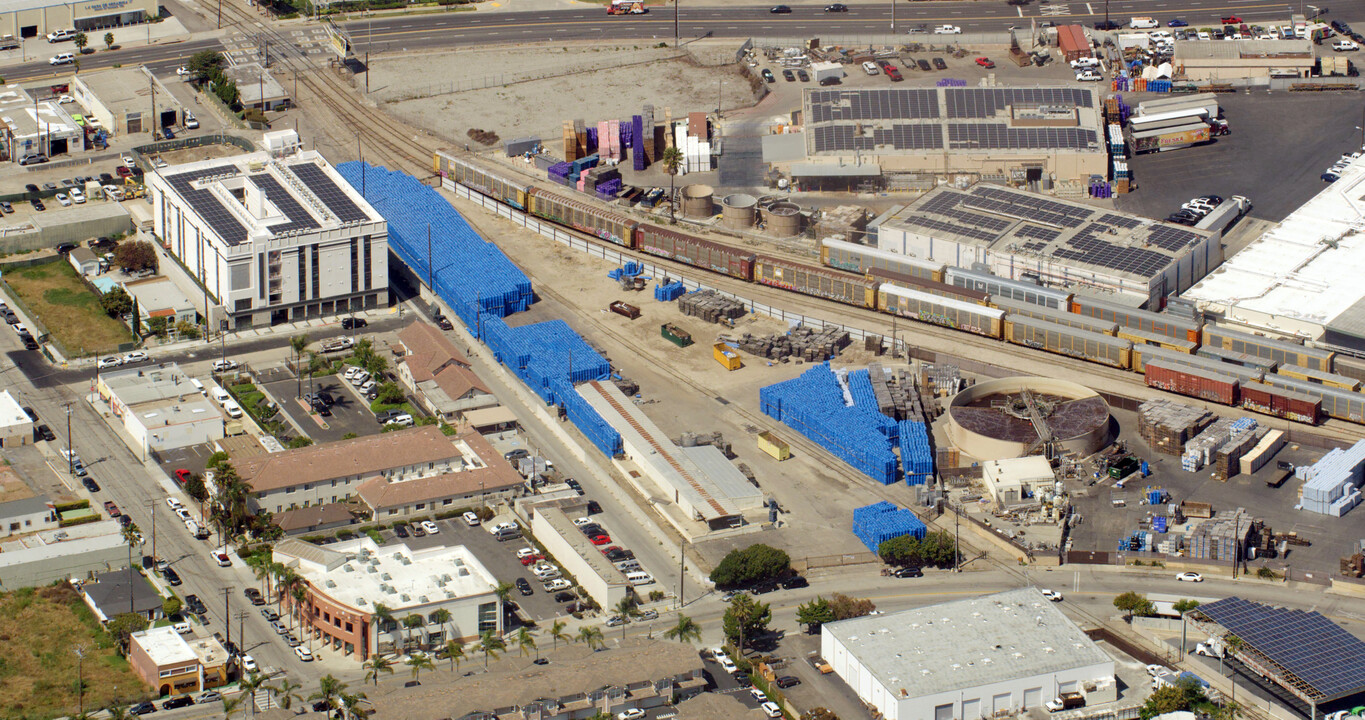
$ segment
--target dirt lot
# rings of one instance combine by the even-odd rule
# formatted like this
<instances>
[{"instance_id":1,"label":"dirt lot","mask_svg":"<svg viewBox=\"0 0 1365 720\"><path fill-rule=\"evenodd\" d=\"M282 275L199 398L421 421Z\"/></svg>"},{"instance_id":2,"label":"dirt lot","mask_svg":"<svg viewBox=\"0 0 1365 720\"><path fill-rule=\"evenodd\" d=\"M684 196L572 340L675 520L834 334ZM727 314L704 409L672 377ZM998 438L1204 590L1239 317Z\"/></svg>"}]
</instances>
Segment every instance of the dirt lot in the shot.
<instances>
[{"instance_id":1,"label":"dirt lot","mask_svg":"<svg viewBox=\"0 0 1365 720\"><path fill-rule=\"evenodd\" d=\"M226 144L215 144L170 151L158 154L169 164L174 165L232 156L242 154L242 149L235 146Z\"/></svg>"},{"instance_id":2,"label":"dirt lot","mask_svg":"<svg viewBox=\"0 0 1365 720\"><path fill-rule=\"evenodd\" d=\"M77 701L75 684L78 659L73 649L80 648L86 653L80 669L85 683L84 706L87 711L140 696L143 687L124 658L117 654L109 637L98 627L94 617L68 583L51 587L21 590L0 596L0 677L0 717L49 717L76 713Z\"/></svg>"},{"instance_id":3,"label":"dirt lot","mask_svg":"<svg viewBox=\"0 0 1365 720\"><path fill-rule=\"evenodd\" d=\"M82 354L95 354L114 349L121 343L131 341L129 329L120 322L108 316L100 305L98 297L77 280L74 268L62 259L54 262L6 273L4 278L72 357Z\"/></svg>"},{"instance_id":4,"label":"dirt lot","mask_svg":"<svg viewBox=\"0 0 1365 720\"><path fill-rule=\"evenodd\" d=\"M678 119L690 111L713 111L719 89L726 109L752 105L748 81L731 69L701 67L679 57L675 49L622 44L608 47L535 46L373 58L372 95L397 116L457 143L468 142L467 130L474 128L495 132L504 140L539 135L548 145L559 146L564 120L582 119L592 123L601 120L624 119L641 112L642 105L652 104L660 121L667 106ZM440 78L437 84L427 84L426 80Z\"/></svg>"}]
</instances>

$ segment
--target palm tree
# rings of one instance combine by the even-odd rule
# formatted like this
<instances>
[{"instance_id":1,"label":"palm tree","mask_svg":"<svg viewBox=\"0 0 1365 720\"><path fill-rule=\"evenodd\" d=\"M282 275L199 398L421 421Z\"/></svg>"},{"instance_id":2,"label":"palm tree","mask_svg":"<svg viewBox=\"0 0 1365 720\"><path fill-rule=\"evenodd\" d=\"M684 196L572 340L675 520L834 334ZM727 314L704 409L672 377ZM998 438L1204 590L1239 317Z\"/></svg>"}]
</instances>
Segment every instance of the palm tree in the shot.
<instances>
[{"instance_id":1,"label":"palm tree","mask_svg":"<svg viewBox=\"0 0 1365 720\"><path fill-rule=\"evenodd\" d=\"M394 670L392 666L392 662L378 653L374 653L370 657L362 666L367 672L363 681L369 682L373 680L373 684L377 687L379 677L381 673L393 674Z\"/></svg>"},{"instance_id":2,"label":"palm tree","mask_svg":"<svg viewBox=\"0 0 1365 720\"><path fill-rule=\"evenodd\" d=\"M361 703L366 700L366 696L364 692L358 692L354 694L342 694L341 699L347 720L366 720L373 711Z\"/></svg>"},{"instance_id":3,"label":"palm tree","mask_svg":"<svg viewBox=\"0 0 1365 720\"><path fill-rule=\"evenodd\" d=\"M424 624L424 618L419 614L409 614L402 619L402 626L407 630L411 630L421 628ZM405 652L412 644L412 638L410 633L405 638ZM417 646L421 648L421 642Z\"/></svg>"},{"instance_id":4,"label":"palm tree","mask_svg":"<svg viewBox=\"0 0 1365 720\"><path fill-rule=\"evenodd\" d=\"M602 632L598 628L587 626L583 626L579 631L577 637L577 641L587 644L591 648L595 650L604 645Z\"/></svg>"},{"instance_id":5,"label":"palm tree","mask_svg":"<svg viewBox=\"0 0 1365 720\"><path fill-rule=\"evenodd\" d=\"M319 700L323 701L326 707L330 709L335 708L336 700L343 695L348 686L330 674L328 674L319 680L319 690L310 695L307 699L311 701L314 700Z\"/></svg>"},{"instance_id":6,"label":"palm tree","mask_svg":"<svg viewBox=\"0 0 1365 720\"><path fill-rule=\"evenodd\" d=\"M683 160L683 153L675 146L670 146L664 150L660 157L660 159L669 175L670 179L670 223L675 222L674 209L675 202L674 185L674 181L679 168Z\"/></svg>"},{"instance_id":7,"label":"palm tree","mask_svg":"<svg viewBox=\"0 0 1365 720\"><path fill-rule=\"evenodd\" d=\"M222 700L224 719L227 720L241 712L241 706L245 699L245 695L239 695L231 698L223 697Z\"/></svg>"},{"instance_id":8,"label":"palm tree","mask_svg":"<svg viewBox=\"0 0 1365 720\"><path fill-rule=\"evenodd\" d=\"M413 680L419 680L421 670L426 669L430 670L435 669L431 660L425 653L418 652L409 657L404 663L412 668Z\"/></svg>"},{"instance_id":9,"label":"palm tree","mask_svg":"<svg viewBox=\"0 0 1365 720\"><path fill-rule=\"evenodd\" d=\"M290 337L290 345L295 357L294 369L297 381L297 389L296 398L300 398L302 395L301 389L302 375L300 371L299 364L303 351L309 343L309 338L307 334L300 334Z\"/></svg>"},{"instance_id":10,"label":"palm tree","mask_svg":"<svg viewBox=\"0 0 1365 720\"><path fill-rule=\"evenodd\" d=\"M268 581L272 575L271 564L271 557L263 553L259 553L249 556L245 562L253 572L257 580L261 582L263 591L269 598L269 590Z\"/></svg>"},{"instance_id":11,"label":"palm tree","mask_svg":"<svg viewBox=\"0 0 1365 720\"><path fill-rule=\"evenodd\" d=\"M130 588L134 587L133 580L134 565L132 559L133 549L138 545L136 533L131 523L122 527L122 536L128 548L128 580ZM133 593L130 593L129 599L130 603L129 612L134 612L133 603Z\"/></svg>"},{"instance_id":12,"label":"palm tree","mask_svg":"<svg viewBox=\"0 0 1365 720\"><path fill-rule=\"evenodd\" d=\"M263 684L265 680L262 676L256 673L241 677L238 684L243 696L253 698L249 704L250 713L253 718L256 705L254 697L256 692Z\"/></svg>"},{"instance_id":13,"label":"palm tree","mask_svg":"<svg viewBox=\"0 0 1365 720\"><path fill-rule=\"evenodd\" d=\"M308 591L305 585L301 583L291 588L291 595L293 600L294 608L298 616L299 627L301 628L306 614L304 603L308 595Z\"/></svg>"},{"instance_id":14,"label":"palm tree","mask_svg":"<svg viewBox=\"0 0 1365 720\"><path fill-rule=\"evenodd\" d=\"M442 632L443 638L445 633L445 624L451 620L451 614L446 608L441 608L432 612L430 616L430 621L442 628Z\"/></svg>"},{"instance_id":15,"label":"palm tree","mask_svg":"<svg viewBox=\"0 0 1365 720\"><path fill-rule=\"evenodd\" d=\"M525 627L520 627L515 638L515 642L518 647L520 655L525 656L528 648L535 652L535 657L538 658L538 651L536 642L529 632Z\"/></svg>"},{"instance_id":16,"label":"palm tree","mask_svg":"<svg viewBox=\"0 0 1365 720\"><path fill-rule=\"evenodd\" d=\"M673 639L682 642L698 641L701 637L701 629L699 625L689 617L684 615L679 615L676 624L672 627L665 631L664 636L669 639Z\"/></svg>"},{"instance_id":17,"label":"palm tree","mask_svg":"<svg viewBox=\"0 0 1365 720\"><path fill-rule=\"evenodd\" d=\"M103 39L106 45L107 49L112 50L114 43L115 39L112 32L106 32Z\"/></svg>"},{"instance_id":18,"label":"palm tree","mask_svg":"<svg viewBox=\"0 0 1365 720\"><path fill-rule=\"evenodd\" d=\"M461 642L455 639L451 639L446 641L445 650L446 657L451 661L451 670L457 669L461 660L466 658L465 645Z\"/></svg>"},{"instance_id":19,"label":"palm tree","mask_svg":"<svg viewBox=\"0 0 1365 720\"><path fill-rule=\"evenodd\" d=\"M486 670L490 656L496 660L499 651L505 650L506 646L505 642L491 630L487 630L480 636L479 645L479 650L484 654Z\"/></svg>"},{"instance_id":20,"label":"palm tree","mask_svg":"<svg viewBox=\"0 0 1365 720\"><path fill-rule=\"evenodd\" d=\"M383 604L376 604L372 616L372 621L379 626L376 635L377 639L379 632L392 632L392 626L397 624L390 608Z\"/></svg>"},{"instance_id":21,"label":"palm tree","mask_svg":"<svg viewBox=\"0 0 1365 720\"><path fill-rule=\"evenodd\" d=\"M566 624L563 620L556 620L552 625L549 632L554 641L554 647L557 651L557 644L561 639L567 643L572 639L564 631Z\"/></svg>"},{"instance_id":22,"label":"palm tree","mask_svg":"<svg viewBox=\"0 0 1365 720\"><path fill-rule=\"evenodd\" d=\"M107 707L106 709L108 713L108 720L127 720L127 709L124 707L117 704L114 704Z\"/></svg>"},{"instance_id":23,"label":"palm tree","mask_svg":"<svg viewBox=\"0 0 1365 720\"><path fill-rule=\"evenodd\" d=\"M623 639L625 638L626 626L630 619L638 614L637 603L634 597L627 595L620 600L613 608L622 620L621 626Z\"/></svg>"},{"instance_id":24,"label":"palm tree","mask_svg":"<svg viewBox=\"0 0 1365 720\"><path fill-rule=\"evenodd\" d=\"M284 677L278 685L268 687L274 695L276 703L282 708L287 710L291 708L292 703L297 700L301 700L301 696L298 691L302 688L302 683L294 683Z\"/></svg>"}]
</instances>

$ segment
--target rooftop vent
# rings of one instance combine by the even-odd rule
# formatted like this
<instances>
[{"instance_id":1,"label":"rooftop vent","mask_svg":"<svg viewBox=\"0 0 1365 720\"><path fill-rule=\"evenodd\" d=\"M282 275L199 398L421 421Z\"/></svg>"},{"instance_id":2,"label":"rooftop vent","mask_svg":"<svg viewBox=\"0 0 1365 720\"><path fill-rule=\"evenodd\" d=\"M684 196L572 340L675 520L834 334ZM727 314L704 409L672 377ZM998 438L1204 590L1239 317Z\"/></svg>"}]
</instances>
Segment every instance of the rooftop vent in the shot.
<instances>
[{"instance_id":1,"label":"rooftop vent","mask_svg":"<svg viewBox=\"0 0 1365 720\"><path fill-rule=\"evenodd\" d=\"M335 581L329 578L326 582L326 588L334 588L338 586Z\"/></svg>"},{"instance_id":2,"label":"rooftop vent","mask_svg":"<svg viewBox=\"0 0 1365 720\"><path fill-rule=\"evenodd\" d=\"M392 577L390 573L385 572L381 576L382 580L387 581L392 580Z\"/></svg>"},{"instance_id":3,"label":"rooftop vent","mask_svg":"<svg viewBox=\"0 0 1365 720\"><path fill-rule=\"evenodd\" d=\"M367 572L373 574L377 573L378 571L377 567L373 565L372 565L367 568Z\"/></svg>"}]
</instances>

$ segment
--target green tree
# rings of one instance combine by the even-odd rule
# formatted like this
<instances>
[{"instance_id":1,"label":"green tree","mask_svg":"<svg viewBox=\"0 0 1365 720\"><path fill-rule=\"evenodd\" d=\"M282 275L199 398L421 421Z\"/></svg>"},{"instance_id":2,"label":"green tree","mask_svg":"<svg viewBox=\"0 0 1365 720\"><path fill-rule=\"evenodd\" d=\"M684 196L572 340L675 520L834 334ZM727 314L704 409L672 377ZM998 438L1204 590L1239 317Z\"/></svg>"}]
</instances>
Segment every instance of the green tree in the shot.
<instances>
[{"instance_id":1,"label":"green tree","mask_svg":"<svg viewBox=\"0 0 1365 720\"><path fill-rule=\"evenodd\" d=\"M158 265L158 258L154 247L150 242L144 241L122 242L114 248L114 261L121 268L130 272L137 272L145 270L157 271Z\"/></svg>"},{"instance_id":2,"label":"green tree","mask_svg":"<svg viewBox=\"0 0 1365 720\"><path fill-rule=\"evenodd\" d=\"M445 657L450 661L452 670L458 669L459 663L466 658L466 653L464 643L454 639L448 639L444 649Z\"/></svg>"},{"instance_id":3,"label":"green tree","mask_svg":"<svg viewBox=\"0 0 1365 720\"><path fill-rule=\"evenodd\" d=\"M374 710L366 706L368 703L364 692L359 692L352 694L343 693L341 696L341 703L347 720L366 720Z\"/></svg>"},{"instance_id":4,"label":"green tree","mask_svg":"<svg viewBox=\"0 0 1365 720\"><path fill-rule=\"evenodd\" d=\"M446 630L445 626L451 619L451 614L446 608L439 608L430 614L430 621L442 629L443 636Z\"/></svg>"},{"instance_id":5,"label":"green tree","mask_svg":"<svg viewBox=\"0 0 1365 720\"><path fill-rule=\"evenodd\" d=\"M383 404L392 405L400 404L405 401L406 397L402 388L392 381L387 381L378 385L376 389L376 402Z\"/></svg>"},{"instance_id":6,"label":"green tree","mask_svg":"<svg viewBox=\"0 0 1365 720\"><path fill-rule=\"evenodd\" d=\"M680 614L675 624L664 632L664 636L669 639L676 640L680 642L693 642L701 640L701 628L693 619L685 615Z\"/></svg>"},{"instance_id":7,"label":"green tree","mask_svg":"<svg viewBox=\"0 0 1365 720\"><path fill-rule=\"evenodd\" d=\"M883 541L878 547L878 555L887 564L908 566L912 565L919 566L924 564L920 546L920 540L912 535L903 535Z\"/></svg>"},{"instance_id":8,"label":"green tree","mask_svg":"<svg viewBox=\"0 0 1365 720\"><path fill-rule=\"evenodd\" d=\"M1181 599L1173 604L1173 609L1180 614L1187 612L1200 606L1200 602L1198 600L1190 599Z\"/></svg>"},{"instance_id":9,"label":"green tree","mask_svg":"<svg viewBox=\"0 0 1365 720\"><path fill-rule=\"evenodd\" d=\"M1133 591L1127 591L1115 597L1113 604L1117 609L1125 613L1127 619L1137 616L1147 617L1155 614L1155 609L1152 603L1143 595Z\"/></svg>"},{"instance_id":10,"label":"green tree","mask_svg":"<svg viewBox=\"0 0 1365 720\"><path fill-rule=\"evenodd\" d=\"M109 316L117 318L128 314L132 310L133 304L131 296L121 287L115 286L101 296L100 301L101 307Z\"/></svg>"},{"instance_id":11,"label":"green tree","mask_svg":"<svg viewBox=\"0 0 1365 720\"><path fill-rule=\"evenodd\" d=\"M226 61L222 54L213 50L205 50L192 55L189 61L188 67L195 81L202 81L216 71L220 72Z\"/></svg>"},{"instance_id":12,"label":"green tree","mask_svg":"<svg viewBox=\"0 0 1365 720\"><path fill-rule=\"evenodd\" d=\"M78 50L78 53L84 53L84 50L89 42L88 36L84 33L77 33L74 38L73 41Z\"/></svg>"},{"instance_id":13,"label":"green tree","mask_svg":"<svg viewBox=\"0 0 1365 720\"><path fill-rule=\"evenodd\" d=\"M302 700L299 691L303 684L292 682L286 678L282 678L279 684L268 687L275 699L277 705L285 710L289 710L294 702Z\"/></svg>"},{"instance_id":14,"label":"green tree","mask_svg":"<svg viewBox=\"0 0 1365 720\"><path fill-rule=\"evenodd\" d=\"M226 697L222 698L223 716L225 720L227 720L241 713L244 700L244 696L239 695L235 697Z\"/></svg>"},{"instance_id":15,"label":"green tree","mask_svg":"<svg viewBox=\"0 0 1365 720\"><path fill-rule=\"evenodd\" d=\"M148 627L149 623L145 616L134 613L120 613L106 623L106 631L118 644L120 648L126 648L129 637L132 633L144 630Z\"/></svg>"},{"instance_id":16,"label":"green tree","mask_svg":"<svg viewBox=\"0 0 1365 720\"><path fill-rule=\"evenodd\" d=\"M296 398L302 397L302 374L299 368L301 362L302 354L309 342L309 338L307 334L299 334L290 337L290 347L294 354L294 368L296 376Z\"/></svg>"},{"instance_id":17,"label":"green tree","mask_svg":"<svg viewBox=\"0 0 1365 720\"><path fill-rule=\"evenodd\" d=\"M710 574L710 579L717 587L726 588L739 587L783 576L790 571L790 557L786 552L761 543L729 552Z\"/></svg>"},{"instance_id":18,"label":"green tree","mask_svg":"<svg viewBox=\"0 0 1365 720\"><path fill-rule=\"evenodd\" d=\"M765 633L771 620L771 610L769 605L755 601L748 593L741 593L732 599L723 617L723 630L727 639L735 645L739 652L743 653L746 642L755 636Z\"/></svg>"},{"instance_id":19,"label":"green tree","mask_svg":"<svg viewBox=\"0 0 1365 720\"><path fill-rule=\"evenodd\" d=\"M862 598L855 598L835 592L830 598L829 607L835 621L865 616L869 614L877 608L870 599Z\"/></svg>"},{"instance_id":20,"label":"green tree","mask_svg":"<svg viewBox=\"0 0 1365 720\"><path fill-rule=\"evenodd\" d=\"M538 658L538 650L536 642L526 627L519 628L514 640L518 648L520 655L524 657L528 653L528 649L535 652L535 657Z\"/></svg>"},{"instance_id":21,"label":"green tree","mask_svg":"<svg viewBox=\"0 0 1365 720\"><path fill-rule=\"evenodd\" d=\"M670 223L676 223L674 209L676 196L674 186L675 178L684 158L682 153L676 146L668 146L661 155L660 159L670 179L670 191L669 195L670 203Z\"/></svg>"},{"instance_id":22,"label":"green tree","mask_svg":"<svg viewBox=\"0 0 1365 720\"><path fill-rule=\"evenodd\" d=\"M181 339L193 340L199 338L201 331L198 325L185 321L180 321L175 327L177 333Z\"/></svg>"},{"instance_id":23,"label":"green tree","mask_svg":"<svg viewBox=\"0 0 1365 720\"><path fill-rule=\"evenodd\" d=\"M371 682L377 687L380 674L393 674L394 669L391 661L378 653L373 653L368 660L365 661L362 666L366 671L364 678L364 682Z\"/></svg>"},{"instance_id":24,"label":"green tree","mask_svg":"<svg viewBox=\"0 0 1365 720\"><path fill-rule=\"evenodd\" d=\"M431 670L435 668L430 658L424 653L418 652L410 656L405 660L405 664L411 668L412 675L414 680L419 680L421 669Z\"/></svg>"},{"instance_id":25,"label":"green tree","mask_svg":"<svg viewBox=\"0 0 1365 720\"><path fill-rule=\"evenodd\" d=\"M485 662L485 671L487 668L490 657L494 659L498 658L498 652L506 650L506 643L491 630L488 630L481 634L478 644L478 649L483 653Z\"/></svg>"},{"instance_id":26,"label":"green tree","mask_svg":"<svg viewBox=\"0 0 1365 720\"><path fill-rule=\"evenodd\" d=\"M112 50L113 48L115 38L111 32L106 32L103 38L104 44L105 42L107 50Z\"/></svg>"},{"instance_id":27,"label":"green tree","mask_svg":"<svg viewBox=\"0 0 1365 720\"><path fill-rule=\"evenodd\" d=\"M622 621L621 627L622 631L622 638L624 639L626 631L626 624L634 617L638 614L637 603L633 596L627 595L620 600L613 608Z\"/></svg>"},{"instance_id":28,"label":"green tree","mask_svg":"<svg viewBox=\"0 0 1365 720\"><path fill-rule=\"evenodd\" d=\"M818 633L823 624L834 621L835 617L828 601L820 596L810 601L798 606L796 618L798 623L806 625L808 634Z\"/></svg>"},{"instance_id":29,"label":"green tree","mask_svg":"<svg viewBox=\"0 0 1365 720\"><path fill-rule=\"evenodd\" d=\"M383 604L376 604L373 613L373 621L377 627L377 633L390 633L397 628L397 622L390 608Z\"/></svg>"},{"instance_id":30,"label":"green tree","mask_svg":"<svg viewBox=\"0 0 1365 720\"><path fill-rule=\"evenodd\" d=\"M319 689L308 697L308 701L322 701L327 708L332 709L336 708L338 701L347 688L347 684L328 674L319 680Z\"/></svg>"},{"instance_id":31,"label":"green tree","mask_svg":"<svg viewBox=\"0 0 1365 720\"><path fill-rule=\"evenodd\" d=\"M602 632L597 627L585 626L580 628L576 640L589 646L589 648L594 650L601 649L604 645Z\"/></svg>"},{"instance_id":32,"label":"green tree","mask_svg":"<svg viewBox=\"0 0 1365 720\"><path fill-rule=\"evenodd\" d=\"M298 449L310 446L314 444L314 439L304 436L297 436L290 439L288 447L292 449Z\"/></svg>"},{"instance_id":33,"label":"green tree","mask_svg":"<svg viewBox=\"0 0 1365 720\"><path fill-rule=\"evenodd\" d=\"M557 643L562 640L569 643L570 637L564 631L566 624L563 620L556 620L552 625L549 632L554 642L554 647L557 651Z\"/></svg>"},{"instance_id":34,"label":"green tree","mask_svg":"<svg viewBox=\"0 0 1365 720\"><path fill-rule=\"evenodd\" d=\"M180 598L173 595L163 599L162 606L162 612L167 617L175 615L182 609L182 602Z\"/></svg>"},{"instance_id":35,"label":"green tree","mask_svg":"<svg viewBox=\"0 0 1365 720\"><path fill-rule=\"evenodd\" d=\"M1171 712L1190 710L1195 705L1205 702L1204 691L1198 682L1192 678L1181 678L1172 685L1166 685L1154 691L1139 711L1140 720L1151 720L1151 718Z\"/></svg>"},{"instance_id":36,"label":"green tree","mask_svg":"<svg viewBox=\"0 0 1365 720\"><path fill-rule=\"evenodd\" d=\"M250 673L239 678L238 686L244 697L253 698L256 692L265 682L265 678L257 673ZM253 718L255 711L255 704L254 699L248 705L250 714Z\"/></svg>"},{"instance_id":37,"label":"green tree","mask_svg":"<svg viewBox=\"0 0 1365 720\"><path fill-rule=\"evenodd\" d=\"M217 451L210 455L206 463L206 468L210 470L215 470L221 465L229 461L230 457L228 453L223 451Z\"/></svg>"}]
</instances>

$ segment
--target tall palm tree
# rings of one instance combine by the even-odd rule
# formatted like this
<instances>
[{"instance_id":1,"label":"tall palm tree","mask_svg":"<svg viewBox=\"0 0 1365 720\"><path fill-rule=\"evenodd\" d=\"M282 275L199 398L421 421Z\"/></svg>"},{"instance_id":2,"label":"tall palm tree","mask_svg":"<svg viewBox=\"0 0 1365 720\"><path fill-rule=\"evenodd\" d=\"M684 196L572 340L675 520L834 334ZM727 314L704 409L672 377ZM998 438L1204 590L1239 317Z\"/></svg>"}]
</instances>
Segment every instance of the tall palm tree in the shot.
<instances>
[{"instance_id":1,"label":"tall palm tree","mask_svg":"<svg viewBox=\"0 0 1365 720\"><path fill-rule=\"evenodd\" d=\"M366 696L364 692L358 692L353 694L341 694L341 701L347 720L366 720L374 710L365 706Z\"/></svg>"},{"instance_id":2,"label":"tall palm tree","mask_svg":"<svg viewBox=\"0 0 1365 720\"><path fill-rule=\"evenodd\" d=\"M319 690L310 695L307 700L322 700L328 709L336 708L336 702L344 693L348 685L329 674L319 680Z\"/></svg>"},{"instance_id":3,"label":"tall palm tree","mask_svg":"<svg viewBox=\"0 0 1365 720\"><path fill-rule=\"evenodd\" d=\"M306 616L305 601L308 595L308 591L305 584L301 583L291 588L291 595L293 600L294 608L298 616L299 627L302 627L304 620Z\"/></svg>"},{"instance_id":4,"label":"tall palm tree","mask_svg":"<svg viewBox=\"0 0 1365 720\"><path fill-rule=\"evenodd\" d=\"M223 714L224 719L227 720L240 713L242 709L241 706L245 699L245 695L240 695L231 698L225 697L222 698Z\"/></svg>"},{"instance_id":5,"label":"tall palm tree","mask_svg":"<svg viewBox=\"0 0 1365 720\"><path fill-rule=\"evenodd\" d=\"M602 632L597 628L589 626L585 626L579 629L577 636L577 641L586 644L592 649L596 650L604 645Z\"/></svg>"},{"instance_id":6,"label":"tall palm tree","mask_svg":"<svg viewBox=\"0 0 1365 720\"><path fill-rule=\"evenodd\" d=\"M294 367L297 380L297 390L296 399L302 396L301 388L302 374L299 367L301 357L303 351L309 343L309 338L307 334L301 334L290 337L290 345L295 357Z\"/></svg>"},{"instance_id":7,"label":"tall palm tree","mask_svg":"<svg viewBox=\"0 0 1365 720\"><path fill-rule=\"evenodd\" d=\"M270 566L272 564L269 556L263 553L259 553L249 556L245 561L247 565L253 572L257 580L261 582L263 591L269 598L269 589L268 581L272 574Z\"/></svg>"},{"instance_id":8,"label":"tall palm tree","mask_svg":"<svg viewBox=\"0 0 1365 720\"><path fill-rule=\"evenodd\" d=\"M420 628L424 625L424 618L419 614L413 613L402 618L402 626L409 631ZM412 637L411 633L407 633L405 639L405 652L412 644ZM419 641L418 648L423 647Z\"/></svg>"},{"instance_id":9,"label":"tall palm tree","mask_svg":"<svg viewBox=\"0 0 1365 720\"><path fill-rule=\"evenodd\" d=\"M627 595L620 600L613 608L622 620L621 628L623 640L625 638L626 630L626 625L630 619L638 614L637 603L634 597Z\"/></svg>"},{"instance_id":10,"label":"tall palm tree","mask_svg":"<svg viewBox=\"0 0 1365 720\"><path fill-rule=\"evenodd\" d=\"M370 657L362 666L367 671L363 681L368 682L372 682L377 687L379 676L384 673L393 674L394 670L391 661L378 653L374 653Z\"/></svg>"},{"instance_id":11,"label":"tall palm tree","mask_svg":"<svg viewBox=\"0 0 1365 720\"><path fill-rule=\"evenodd\" d=\"M485 665L486 670L490 656L495 659L498 657L498 652L506 649L506 643L491 630L487 630L480 636L479 645L479 649L484 655Z\"/></svg>"},{"instance_id":12,"label":"tall palm tree","mask_svg":"<svg viewBox=\"0 0 1365 720\"><path fill-rule=\"evenodd\" d=\"M372 621L377 625L376 636L376 641L380 632L392 632L393 627L396 623L392 610L383 604L376 604L372 616Z\"/></svg>"},{"instance_id":13,"label":"tall palm tree","mask_svg":"<svg viewBox=\"0 0 1365 720\"><path fill-rule=\"evenodd\" d=\"M430 658L424 653L419 652L410 656L405 662L411 669L414 681L420 679L420 673L422 669L433 670L434 666Z\"/></svg>"},{"instance_id":14,"label":"tall palm tree","mask_svg":"<svg viewBox=\"0 0 1365 720\"><path fill-rule=\"evenodd\" d=\"M526 627L520 627L515 637L515 642L518 647L521 656L526 656L528 648L535 652L535 657L538 658L538 651L536 642Z\"/></svg>"},{"instance_id":15,"label":"tall palm tree","mask_svg":"<svg viewBox=\"0 0 1365 720\"><path fill-rule=\"evenodd\" d=\"M250 697L249 707L251 716L254 717L256 704L254 696L257 690L263 685L265 678L256 673L252 673L239 679L238 685L244 697Z\"/></svg>"},{"instance_id":16,"label":"tall palm tree","mask_svg":"<svg viewBox=\"0 0 1365 720\"><path fill-rule=\"evenodd\" d=\"M451 620L451 614L446 608L441 608L432 612L430 616L431 622L436 624L442 628L442 635L445 636L445 624Z\"/></svg>"},{"instance_id":17,"label":"tall palm tree","mask_svg":"<svg viewBox=\"0 0 1365 720\"><path fill-rule=\"evenodd\" d=\"M131 523L122 527L122 537L128 549L128 582L130 588L135 587L133 579L134 567L132 556L134 548L138 546L137 537L133 526ZM129 602L130 601L129 613L134 612L133 604L133 593L130 592Z\"/></svg>"},{"instance_id":18,"label":"tall palm tree","mask_svg":"<svg viewBox=\"0 0 1365 720\"><path fill-rule=\"evenodd\" d=\"M670 146L664 150L660 157L660 159L669 175L670 179L670 223L675 222L674 208L675 202L674 182L679 168L684 158L682 152L675 146Z\"/></svg>"},{"instance_id":19,"label":"tall palm tree","mask_svg":"<svg viewBox=\"0 0 1365 720\"><path fill-rule=\"evenodd\" d=\"M679 615L676 624L672 627L665 631L664 636L669 639L673 639L682 642L688 642L699 641L701 637L701 628L694 620L687 616L683 615Z\"/></svg>"},{"instance_id":20,"label":"tall palm tree","mask_svg":"<svg viewBox=\"0 0 1365 720\"><path fill-rule=\"evenodd\" d=\"M278 685L269 686L277 704L282 708L287 710L290 709L294 701L301 700L301 696L298 691L302 688L302 683L294 683L284 677Z\"/></svg>"},{"instance_id":21,"label":"tall palm tree","mask_svg":"<svg viewBox=\"0 0 1365 720\"><path fill-rule=\"evenodd\" d=\"M564 631L566 624L563 620L556 620L550 628L549 633L554 641L554 647L557 651L557 644L561 639L567 643L572 639Z\"/></svg>"},{"instance_id":22,"label":"tall palm tree","mask_svg":"<svg viewBox=\"0 0 1365 720\"><path fill-rule=\"evenodd\" d=\"M466 653L464 643L454 639L450 639L446 641L445 650L446 657L451 661L451 670L456 669L461 661L466 658Z\"/></svg>"},{"instance_id":23,"label":"tall palm tree","mask_svg":"<svg viewBox=\"0 0 1365 720\"><path fill-rule=\"evenodd\" d=\"M108 715L108 720L127 720L127 708L116 704L112 704L106 708Z\"/></svg>"}]
</instances>

